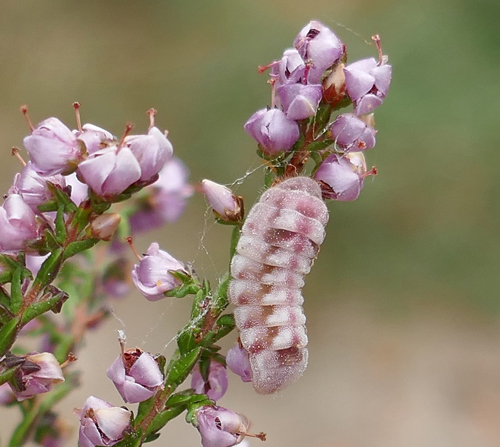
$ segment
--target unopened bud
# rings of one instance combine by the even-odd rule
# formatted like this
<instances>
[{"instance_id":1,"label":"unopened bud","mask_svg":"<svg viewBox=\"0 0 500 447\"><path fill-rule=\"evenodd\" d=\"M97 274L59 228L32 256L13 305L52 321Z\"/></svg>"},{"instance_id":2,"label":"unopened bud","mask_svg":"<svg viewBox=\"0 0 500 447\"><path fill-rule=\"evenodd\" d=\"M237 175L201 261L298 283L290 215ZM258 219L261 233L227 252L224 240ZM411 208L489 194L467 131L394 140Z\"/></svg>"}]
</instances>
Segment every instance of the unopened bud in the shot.
<instances>
[{"instance_id":1,"label":"unopened bud","mask_svg":"<svg viewBox=\"0 0 500 447\"><path fill-rule=\"evenodd\" d=\"M121 220L121 216L116 213L107 213L99 216L92 221L90 229L91 229L91 236L103 240L108 241L111 239L119 225Z\"/></svg>"},{"instance_id":2,"label":"unopened bud","mask_svg":"<svg viewBox=\"0 0 500 447\"><path fill-rule=\"evenodd\" d=\"M243 214L243 200L241 197L234 195L230 189L222 185L216 183L206 179L202 181L202 189L209 204L218 218L227 222L238 222L242 220Z\"/></svg>"},{"instance_id":3,"label":"unopened bud","mask_svg":"<svg viewBox=\"0 0 500 447\"><path fill-rule=\"evenodd\" d=\"M339 63L332 69L331 73L327 76L323 82L323 98L332 106L336 105L346 97L345 75L344 70L344 63Z\"/></svg>"}]
</instances>

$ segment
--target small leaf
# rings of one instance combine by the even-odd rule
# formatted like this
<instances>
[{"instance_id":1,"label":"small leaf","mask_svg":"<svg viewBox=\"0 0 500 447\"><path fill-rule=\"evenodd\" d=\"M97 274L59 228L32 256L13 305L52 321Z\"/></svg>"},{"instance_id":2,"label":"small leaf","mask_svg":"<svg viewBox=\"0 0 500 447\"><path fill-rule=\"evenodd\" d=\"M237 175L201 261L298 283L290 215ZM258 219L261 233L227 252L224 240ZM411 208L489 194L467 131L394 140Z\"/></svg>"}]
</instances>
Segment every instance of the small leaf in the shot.
<instances>
[{"instance_id":1,"label":"small leaf","mask_svg":"<svg viewBox=\"0 0 500 447\"><path fill-rule=\"evenodd\" d=\"M57 292L50 290L50 293L48 294L49 298L36 302L28 307L22 316L21 325L23 326L33 319L51 310L55 313L59 313L63 304L69 297L67 293L60 290Z\"/></svg>"},{"instance_id":2,"label":"small leaf","mask_svg":"<svg viewBox=\"0 0 500 447\"><path fill-rule=\"evenodd\" d=\"M66 248L64 254L64 259L67 259L81 252L89 249L98 243L100 239L94 238L90 238L84 240L72 242Z\"/></svg>"},{"instance_id":3,"label":"small leaf","mask_svg":"<svg viewBox=\"0 0 500 447\"><path fill-rule=\"evenodd\" d=\"M18 316L4 325L0 330L0 356L4 355L11 347L15 340L17 334L17 330L20 320Z\"/></svg>"},{"instance_id":4,"label":"small leaf","mask_svg":"<svg viewBox=\"0 0 500 447\"><path fill-rule=\"evenodd\" d=\"M307 146L307 150L312 152L317 151L319 151L325 149L335 143L334 142L333 140L326 139L322 141L316 141Z\"/></svg>"},{"instance_id":5,"label":"small leaf","mask_svg":"<svg viewBox=\"0 0 500 447\"><path fill-rule=\"evenodd\" d=\"M185 409L185 407L177 407L173 408L169 408L163 411L156 416L149 425L145 432L148 436L156 432L166 425L169 421L173 419L182 413Z\"/></svg>"},{"instance_id":6,"label":"small leaf","mask_svg":"<svg viewBox=\"0 0 500 447\"><path fill-rule=\"evenodd\" d=\"M167 378L165 382L165 386L169 386L175 388L183 382L189 374L197 362L199 357L201 353L201 347L197 347L185 355L178 358L173 358L170 363L167 369Z\"/></svg>"},{"instance_id":7,"label":"small leaf","mask_svg":"<svg viewBox=\"0 0 500 447\"><path fill-rule=\"evenodd\" d=\"M10 305L10 311L15 314L21 309L24 297L22 289L23 275L22 276L23 269L19 266L14 272L12 276L11 286Z\"/></svg>"},{"instance_id":8,"label":"small leaf","mask_svg":"<svg viewBox=\"0 0 500 447\"><path fill-rule=\"evenodd\" d=\"M64 215L64 207L65 206L61 205L58 210L57 213L55 220L55 234L57 242L61 245L63 245L66 240L67 236L66 225L65 226Z\"/></svg>"},{"instance_id":9,"label":"small leaf","mask_svg":"<svg viewBox=\"0 0 500 447\"><path fill-rule=\"evenodd\" d=\"M59 270L63 260L63 248L56 248L50 255L43 263L33 283L33 287L39 287L41 288L50 283L54 280Z\"/></svg>"}]
</instances>

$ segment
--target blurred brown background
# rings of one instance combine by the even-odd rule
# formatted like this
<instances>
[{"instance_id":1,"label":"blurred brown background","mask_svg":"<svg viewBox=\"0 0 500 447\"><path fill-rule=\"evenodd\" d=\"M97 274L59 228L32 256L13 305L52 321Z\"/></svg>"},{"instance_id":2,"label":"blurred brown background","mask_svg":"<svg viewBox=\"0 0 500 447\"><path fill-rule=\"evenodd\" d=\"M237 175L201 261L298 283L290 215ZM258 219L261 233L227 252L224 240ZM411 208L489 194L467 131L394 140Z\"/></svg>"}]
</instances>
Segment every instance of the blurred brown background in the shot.
<instances>
[{"instance_id":1,"label":"blurred brown background","mask_svg":"<svg viewBox=\"0 0 500 447\"><path fill-rule=\"evenodd\" d=\"M136 132L147 130L146 109L156 107L158 127L168 129L177 154L189 165L193 183L206 177L227 184L259 165L253 143L241 128L250 115L270 102L266 77L257 75L256 67L278 58L308 20L319 19L332 28L348 46L349 61L376 55L375 47L365 44L377 32L393 67L393 84L384 105L377 111L378 146L367 154L368 164L379 166L379 177L366 183L360 199L353 203L330 203L331 218L327 240L305 288L311 362L303 379L277 396L262 397L232 375L230 390L220 403L251 418L254 430L268 432L268 447L487 447L500 445L500 406L499 185L497 169L500 90L499 32L500 4L497 0L424 0L336 1L308 0L116 1L2 0L0 18L0 147L4 154L0 166L1 191L6 191L18 166L10 156L11 146L21 146L27 129L18 108L27 102L34 123L53 115L74 127L72 101L81 102L83 119L120 134L127 120L136 123ZM148 303L135 291L128 299L113 303L115 316L90 337L76 367L84 370L83 383L60 408L76 432L78 424L70 411L92 393L120 405L118 394L104 372L117 354L116 330L125 327L129 345L167 354L172 352L171 340L188 315L189 300ZM142 252L155 239L175 257L195 263L198 272L213 281L226 270L229 229L214 226L202 197L195 196L181 221L135 241ZM198 446L200 435L178 417L152 445ZM258 170L237 189L250 205L262 184L262 172ZM15 410L2 411L1 441L6 442L8 427L18 416Z\"/></svg>"}]
</instances>

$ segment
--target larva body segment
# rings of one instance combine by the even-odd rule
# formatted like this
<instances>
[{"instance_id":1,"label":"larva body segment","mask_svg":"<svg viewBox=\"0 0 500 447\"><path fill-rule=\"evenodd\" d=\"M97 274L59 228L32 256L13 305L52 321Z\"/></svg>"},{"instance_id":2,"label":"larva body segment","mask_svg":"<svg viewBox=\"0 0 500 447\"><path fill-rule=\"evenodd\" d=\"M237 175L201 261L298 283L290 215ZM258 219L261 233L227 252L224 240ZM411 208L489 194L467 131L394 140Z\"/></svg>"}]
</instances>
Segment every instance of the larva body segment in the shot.
<instances>
[{"instance_id":1,"label":"larva body segment","mask_svg":"<svg viewBox=\"0 0 500 447\"><path fill-rule=\"evenodd\" d=\"M231 280L228 293L230 302L237 306L234 313L243 348L248 352L253 376L253 385L256 391L263 394L269 394L284 388L298 379L306 369L308 356L305 317L302 306L303 300L301 290L304 285L304 277L310 270L325 236L325 227L329 218L327 208L321 197L321 191L317 182L308 177L296 177L284 181L266 191L250 211L243 226L240 238L231 265Z\"/></svg>"}]
</instances>

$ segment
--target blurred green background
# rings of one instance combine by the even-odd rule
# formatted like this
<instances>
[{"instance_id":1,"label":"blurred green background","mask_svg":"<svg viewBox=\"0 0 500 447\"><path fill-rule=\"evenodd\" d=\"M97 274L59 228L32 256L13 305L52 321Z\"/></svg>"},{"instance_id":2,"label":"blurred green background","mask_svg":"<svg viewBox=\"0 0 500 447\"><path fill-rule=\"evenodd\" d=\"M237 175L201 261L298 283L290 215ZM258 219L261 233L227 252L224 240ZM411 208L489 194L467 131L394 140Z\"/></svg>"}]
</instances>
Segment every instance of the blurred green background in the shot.
<instances>
[{"instance_id":1,"label":"blurred green background","mask_svg":"<svg viewBox=\"0 0 500 447\"><path fill-rule=\"evenodd\" d=\"M309 369L299 382L276 397L262 397L232 376L230 390L220 404L248 415L256 432L268 432L267 446L357 447L500 446L500 295L499 183L496 172L500 103L499 0L382 0L378 1L220 0L77 1L3 0L0 17L0 146L4 154L0 168L1 189L6 192L19 165L10 157L11 146L20 146L27 130L18 106L28 103L33 122L55 115L74 128L73 100L82 103L82 119L120 134L127 120L135 123L137 133L147 130L147 109L158 108L157 125L168 130L177 155L189 165L193 183L205 178L228 184L259 167L254 144L241 127L251 114L269 103L269 88L255 67L279 58L306 22L316 18L332 28L347 45L350 61L377 55L369 37L377 32L393 67L393 83L384 105L376 111L378 145L366 155L368 164L379 167L379 177L367 182L360 199L352 203L331 203L328 236L305 290L311 352ZM61 408L74 435L78 425L70 410L92 393L119 405L119 397L104 372L117 353L116 329L126 328L129 344L168 354L173 348L168 344L187 316L189 303L176 301L149 303L133 292L127 300L113 303L115 317L90 337L77 367L84 370L82 385ZM214 281L226 270L229 229L215 227L202 197L194 196L182 221L135 241L142 252L154 239L177 258L194 262L199 273ZM179 419L153 445L199 446L198 433ZM237 190L250 206L262 186L262 171L257 169ZM18 415L8 413L0 431L4 434Z\"/></svg>"}]
</instances>

